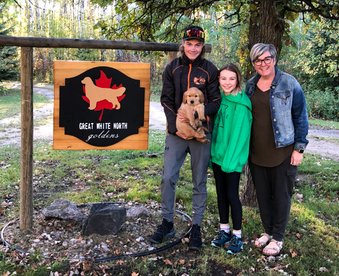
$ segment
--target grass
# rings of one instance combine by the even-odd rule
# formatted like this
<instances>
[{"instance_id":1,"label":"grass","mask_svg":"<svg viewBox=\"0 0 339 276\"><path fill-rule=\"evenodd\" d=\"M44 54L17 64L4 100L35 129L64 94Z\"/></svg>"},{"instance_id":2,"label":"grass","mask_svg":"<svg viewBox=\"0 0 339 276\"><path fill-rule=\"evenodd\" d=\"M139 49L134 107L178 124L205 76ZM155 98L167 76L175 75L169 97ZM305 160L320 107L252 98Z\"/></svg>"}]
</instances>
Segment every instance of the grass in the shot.
<instances>
[{"instance_id":1,"label":"grass","mask_svg":"<svg viewBox=\"0 0 339 276\"><path fill-rule=\"evenodd\" d=\"M185 245L180 244L173 248L157 255L163 259L155 261L148 260L151 256L140 258L128 258L120 262L110 262L94 265L93 275L186 275L234 275L314 275L339 275L339 250L338 246L339 232L339 162L306 152L303 162L299 167L299 172L295 186L295 194L292 198L291 214L287 227L282 254L279 259L272 262L262 256L261 252L252 243L255 237L263 232L258 209L243 206L243 232L244 248L242 252L234 256L230 256L222 249L218 250L210 246L211 240L215 237L219 224L215 185L211 170L208 171L208 196L202 229L205 247L198 253L187 251ZM66 198L78 204L83 203L115 201L137 201L143 203L149 200L161 202L161 178L165 133L151 130L149 134L149 149L145 151L119 150L113 151L98 150L74 151L54 151L50 142L42 140L35 143L33 157L34 205L35 209L48 207L55 198ZM0 218L0 227L19 216L20 162L20 147L15 145L0 147L0 202L4 202L7 197L13 203L8 208L0 207L5 213ZM52 275L51 272L57 272L61 275L68 275L71 268L78 269L79 274L91 275L83 270L81 264L71 264L63 260L49 261L42 258L40 254L29 256L15 256L15 251L2 250L0 254L0 275L16 274L21 275ZM190 160L188 156L183 165L177 187L177 203L183 206L187 214L192 215L192 205L191 200L192 190ZM88 189L75 192L71 187L79 181L85 183ZM14 97L9 103L21 100Z\"/></svg>"},{"instance_id":2,"label":"grass","mask_svg":"<svg viewBox=\"0 0 339 276\"><path fill-rule=\"evenodd\" d=\"M321 127L327 129L339 129L339 122L333 121L328 121L317 119L313 119L309 118L309 124L312 126Z\"/></svg>"},{"instance_id":3,"label":"grass","mask_svg":"<svg viewBox=\"0 0 339 276\"><path fill-rule=\"evenodd\" d=\"M272 263L268 262L252 244L253 235L259 235L262 231L258 209L243 207L243 238L245 242L244 250L236 256L227 255L223 250L217 250L209 245L218 228L218 216L214 181L210 171L208 182L208 197L204 221L202 227L206 245L201 252L190 258L191 262L186 271L190 275L214 275L211 264L228 271L238 271L246 275L281 275L279 270L292 275L337 275L339 268L338 254L339 220L338 183L339 163L307 152L300 168L295 190L299 197L293 197L290 219L287 228L282 258ZM50 144L42 141L34 147L34 180L39 183L35 190L38 195L48 195L35 200L35 204L46 208L55 198L65 198L78 203L100 202L107 201L106 193L114 193L109 201L131 201L136 200L143 203L149 200L161 202L160 188L164 141L165 136L164 132L150 131L149 147L148 151L133 151L129 150L111 151L98 150L78 151L55 151ZM13 205L7 217L1 220L1 225L18 216L19 202L17 194L20 176L20 148L8 147L0 147L0 163L3 168L1 172L0 189L2 195L14 194ZM159 261L156 266L145 258L124 260L123 265L125 271L134 272L146 275L152 270L152 275L181 275L185 272L173 264L182 260L188 253L183 245L178 245L176 255L164 255L171 261L172 265ZM36 259L28 261L27 265L18 270L18 265L6 263L7 253L0 253L0 276L7 271L22 271L23 275L49 275L51 265L57 266L56 271L68 271L69 267L54 263L44 265L35 272L29 266L36 266ZM188 214L192 214L191 203L192 186L190 170L182 170L177 186L177 202L183 206ZM84 180L90 189L75 193L68 184ZM121 264L111 262L106 264L110 269L118 269ZM189 168L189 157L184 164L184 168ZM328 271L323 273L318 270L325 267Z\"/></svg>"},{"instance_id":4,"label":"grass","mask_svg":"<svg viewBox=\"0 0 339 276\"><path fill-rule=\"evenodd\" d=\"M162 89L162 83L160 82L156 83L158 82L153 82L151 83L150 96L150 100L156 102L160 102L160 97Z\"/></svg>"},{"instance_id":5,"label":"grass","mask_svg":"<svg viewBox=\"0 0 339 276\"><path fill-rule=\"evenodd\" d=\"M308 135L307 137L314 138L318 138L316 139L321 140L334 143L339 143L339 138L332 137L326 136L309 135Z\"/></svg>"},{"instance_id":6,"label":"grass","mask_svg":"<svg viewBox=\"0 0 339 276\"><path fill-rule=\"evenodd\" d=\"M5 118L9 118L18 115L21 111L21 106L20 102L21 100L21 90L19 89L8 89L7 95L5 96L0 96L0 120ZM50 101L45 97L41 95L34 93L33 96L33 108L39 108L46 104Z\"/></svg>"}]
</instances>

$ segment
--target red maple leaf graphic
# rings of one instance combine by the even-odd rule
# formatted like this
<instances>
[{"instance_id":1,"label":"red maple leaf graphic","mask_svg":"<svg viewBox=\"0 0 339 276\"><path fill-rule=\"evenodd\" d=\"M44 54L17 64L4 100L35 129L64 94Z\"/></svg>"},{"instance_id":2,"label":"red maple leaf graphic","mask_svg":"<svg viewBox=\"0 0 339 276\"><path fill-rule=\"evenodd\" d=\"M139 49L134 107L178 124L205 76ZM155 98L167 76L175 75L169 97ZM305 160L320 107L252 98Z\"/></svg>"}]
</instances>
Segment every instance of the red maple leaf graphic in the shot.
<instances>
[{"instance_id":1,"label":"red maple leaf graphic","mask_svg":"<svg viewBox=\"0 0 339 276\"><path fill-rule=\"evenodd\" d=\"M104 72L100 70L100 78L95 80L95 83L97 87L106 88L110 88L112 80L112 78L107 78L107 77ZM98 111L100 110L102 111L99 118L99 121L101 121L103 114L104 109L108 109L111 110L116 109L117 106L112 106L114 105L110 102L106 100L102 100L102 101L97 102L97 104L94 110L94 111ZM119 102L125 97L125 93L124 95L118 96L117 99ZM115 83L111 89L117 89L123 86L121 84L117 87ZM88 103L90 103L90 101L85 95L81 97ZM85 85L83 85L83 90L86 96L86 93Z\"/></svg>"}]
</instances>

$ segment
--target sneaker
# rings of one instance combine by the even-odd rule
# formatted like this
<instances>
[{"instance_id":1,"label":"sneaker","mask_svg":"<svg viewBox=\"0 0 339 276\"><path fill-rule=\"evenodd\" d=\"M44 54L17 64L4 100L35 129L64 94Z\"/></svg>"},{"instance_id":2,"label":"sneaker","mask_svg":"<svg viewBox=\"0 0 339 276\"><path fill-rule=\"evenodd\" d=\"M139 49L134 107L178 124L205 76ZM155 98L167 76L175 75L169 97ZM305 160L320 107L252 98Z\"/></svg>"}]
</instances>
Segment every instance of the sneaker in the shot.
<instances>
[{"instance_id":1,"label":"sneaker","mask_svg":"<svg viewBox=\"0 0 339 276\"><path fill-rule=\"evenodd\" d=\"M218 234L215 239L211 242L211 245L217 248L221 248L225 246L224 245L230 242L232 238L232 235L228 233L227 233L223 230L219 230Z\"/></svg>"},{"instance_id":2,"label":"sneaker","mask_svg":"<svg viewBox=\"0 0 339 276\"><path fill-rule=\"evenodd\" d=\"M158 225L157 231L151 236L150 241L153 243L157 243L155 244L161 243L166 240L171 238L174 237L175 233L173 225L173 222L168 222L167 220L163 219L163 221L161 225Z\"/></svg>"},{"instance_id":3,"label":"sneaker","mask_svg":"<svg viewBox=\"0 0 339 276\"><path fill-rule=\"evenodd\" d=\"M190 234L189 242L188 247L189 245L189 249L194 250L200 250L202 245L202 241L201 237L200 226L199 226L196 224L195 223L192 227Z\"/></svg>"},{"instance_id":4,"label":"sneaker","mask_svg":"<svg viewBox=\"0 0 339 276\"><path fill-rule=\"evenodd\" d=\"M234 254L240 252L243 248L243 244L242 239L235 236L233 236L231 240L227 249L227 253L232 254Z\"/></svg>"}]
</instances>

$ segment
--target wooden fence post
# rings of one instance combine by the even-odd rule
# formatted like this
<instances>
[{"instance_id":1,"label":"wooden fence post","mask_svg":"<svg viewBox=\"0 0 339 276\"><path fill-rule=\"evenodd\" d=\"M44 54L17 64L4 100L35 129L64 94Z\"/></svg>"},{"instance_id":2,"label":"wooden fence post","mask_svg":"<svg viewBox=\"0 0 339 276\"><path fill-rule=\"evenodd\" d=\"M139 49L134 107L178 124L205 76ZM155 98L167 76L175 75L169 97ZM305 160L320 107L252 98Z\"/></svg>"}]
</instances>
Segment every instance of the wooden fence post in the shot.
<instances>
[{"instance_id":1,"label":"wooden fence post","mask_svg":"<svg viewBox=\"0 0 339 276\"><path fill-rule=\"evenodd\" d=\"M168 63L175 59L177 56L177 52L171 51L172 52L168 52Z\"/></svg>"},{"instance_id":2,"label":"wooden fence post","mask_svg":"<svg viewBox=\"0 0 339 276\"><path fill-rule=\"evenodd\" d=\"M20 194L20 230L31 230L33 225L33 187L32 183L33 173L33 47L22 47L21 50L21 171Z\"/></svg>"}]
</instances>

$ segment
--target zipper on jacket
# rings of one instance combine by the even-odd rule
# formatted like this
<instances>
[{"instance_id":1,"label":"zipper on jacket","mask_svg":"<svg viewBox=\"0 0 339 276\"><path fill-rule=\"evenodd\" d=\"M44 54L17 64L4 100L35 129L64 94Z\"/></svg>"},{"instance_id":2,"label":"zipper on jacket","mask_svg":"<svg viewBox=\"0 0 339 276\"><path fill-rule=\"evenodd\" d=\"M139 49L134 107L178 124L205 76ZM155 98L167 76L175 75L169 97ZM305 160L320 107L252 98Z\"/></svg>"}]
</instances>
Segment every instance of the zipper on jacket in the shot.
<instances>
[{"instance_id":1,"label":"zipper on jacket","mask_svg":"<svg viewBox=\"0 0 339 276\"><path fill-rule=\"evenodd\" d=\"M187 85L188 83L187 91L190 87L190 77L192 66L192 64L189 64L189 69L188 76Z\"/></svg>"}]
</instances>

